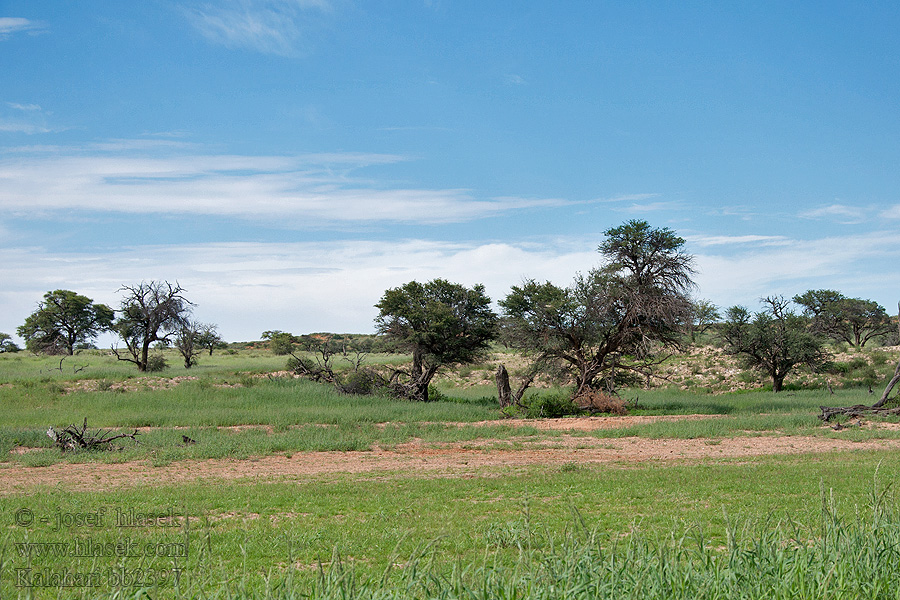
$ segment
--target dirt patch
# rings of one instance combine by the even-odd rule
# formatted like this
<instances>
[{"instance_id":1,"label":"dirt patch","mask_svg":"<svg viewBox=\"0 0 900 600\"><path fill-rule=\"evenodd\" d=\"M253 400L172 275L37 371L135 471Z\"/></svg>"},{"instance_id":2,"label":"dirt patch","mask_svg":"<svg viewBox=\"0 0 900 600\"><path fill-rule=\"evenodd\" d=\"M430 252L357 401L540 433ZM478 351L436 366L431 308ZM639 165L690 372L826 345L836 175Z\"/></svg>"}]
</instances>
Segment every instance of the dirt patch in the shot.
<instances>
[{"instance_id":1,"label":"dirt patch","mask_svg":"<svg viewBox=\"0 0 900 600\"><path fill-rule=\"evenodd\" d=\"M883 440L858 442L822 437L780 436L740 437L711 440L649 440L644 438L590 439L574 436L562 436L563 440L550 440L526 449L516 448L513 441L496 442L493 446L474 446L459 443L438 445L416 441L399 445L390 450L376 450L368 452L308 452L246 460L228 460L184 461L161 467L153 467L144 461L115 464L88 463L60 464L44 467L26 467L13 463L4 464L0 469L0 494L24 493L37 486L57 486L68 489L97 491L134 486L222 480L266 481L306 481L311 477L333 474L372 474L398 472L437 477L469 476L494 469L544 465L658 462L833 452L855 450L900 450L900 440Z\"/></svg>"}]
</instances>

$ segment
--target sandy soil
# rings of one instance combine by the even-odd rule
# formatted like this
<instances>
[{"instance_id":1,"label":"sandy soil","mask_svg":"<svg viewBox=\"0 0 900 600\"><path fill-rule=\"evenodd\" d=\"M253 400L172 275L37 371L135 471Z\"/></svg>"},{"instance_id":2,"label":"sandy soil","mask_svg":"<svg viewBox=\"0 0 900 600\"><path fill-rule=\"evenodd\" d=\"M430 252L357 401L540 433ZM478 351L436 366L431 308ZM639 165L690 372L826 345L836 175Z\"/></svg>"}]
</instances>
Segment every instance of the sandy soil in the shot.
<instances>
[{"instance_id":1,"label":"sandy soil","mask_svg":"<svg viewBox=\"0 0 900 600\"><path fill-rule=\"evenodd\" d=\"M883 440L856 442L834 438L789 436L753 436L708 440L652 439L638 438L597 439L564 435L535 442L530 438L497 441L483 440L476 443L432 444L414 441L388 449L377 449L367 452L307 452L245 460L182 461L155 468L145 461L111 464L90 463L53 465L46 467L26 467L12 463L0 464L0 494L20 493L40 485L77 490L102 490L124 487L213 480L298 481L329 474L385 474L391 472L406 472L414 475L440 477L471 476L483 471L536 465L593 464L630 464L649 461L658 462L816 453L856 450L900 450L900 440ZM549 429L585 431L681 418L701 418L697 416L680 417L600 417L506 421L502 423Z\"/></svg>"}]
</instances>

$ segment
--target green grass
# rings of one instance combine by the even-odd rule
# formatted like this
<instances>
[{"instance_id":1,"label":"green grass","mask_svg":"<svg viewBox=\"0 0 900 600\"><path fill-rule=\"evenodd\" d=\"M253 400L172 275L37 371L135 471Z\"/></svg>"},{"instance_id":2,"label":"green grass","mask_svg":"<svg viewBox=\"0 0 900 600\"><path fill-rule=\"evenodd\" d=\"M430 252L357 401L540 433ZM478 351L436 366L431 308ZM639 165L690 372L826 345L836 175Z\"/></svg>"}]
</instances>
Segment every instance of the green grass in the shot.
<instances>
[{"instance_id":1,"label":"green grass","mask_svg":"<svg viewBox=\"0 0 900 600\"><path fill-rule=\"evenodd\" d=\"M182 484L92 489L93 481L0 491L0 598L466 598L897 598L900 518L892 491L900 472L900 458L894 452L861 452L669 462L586 464L479 469L450 475L412 470L359 475L283 476L277 480L195 481ZM134 462L127 467L146 470L181 460L242 459L295 452L389 448L416 438L428 444L461 443L484 449L520 448L563 435L503 423L491 386L464 388L441 385L444 401L421 404L387 398L342 396L329 387L292 379L269 379L255 375L283 369L286 359L263 351L218 353L187 372L170 356L173 368L154 378L137 377L134 368L95 351L63 360L21 355L0 355L0 470L81 461ZM712 418L670 422L577 434L585 436L701 439L711 444L731 435L824 435L856 440L900 436L895 432L848 429L836 434L816 420L819 404L848 405L872 401L865 389L841 389L834 395L813 390L711 394L659 389L625 392L638 403L637 415L706 414ZM170 579L143 594L136 586L15 588L15 569L82 570L121 568L183 573L177 587ZM25 557L16 543L83 540L114 545L127 537L145 544L185 544L187 557ZM80 423L87 416L89 427L151 427L121 451L62 454L50 446L45 428ZM173 512L191 517L187 526L118 528L109 519L96 529L81 525L54 532L47 524L16 525L15 516L26 508L36 516L111 514L118 508L142 513ZM150 389L185 374L196 378L167 389ZM21 455L9 454L16 445L41 449ZM98 391L77 390L86 378ZM480 420L498 420L491 426L465 425ZM387 363L403 358L384 355L375 359ZM199 442L184 446L182 434ZM257 425L236 432L232 425ZM124 382L133 391L115 391Z\"/></svg>"},{"instance_id":2,"label":"green grass","mask_svg":"<svg viewBox=\"0 0 900 600\"><path fill-rule=\"evenodd\" d=\"M83 492L42 487L0 497L4 549L0 583L3 598L26 592L10 586L12 570L25 567L26 558L17 553L17 542L66 542L78 537L98 543L114 543L128 536L142 543L184 543L189 551L185 560L33 557L32 568L76 570L121 565L128 568L183 569L182 597L265 597L266 585L287 585L269 597L354 598L383 597L492 598L504 587L520 590L519 598L574 597L603 589L623 597L887 597L896 592L896 566L900 527L892 490L900 471L900 458L890 453L859 452L817 456L761 458L747 464L734 461L672 465L535 467L522 471L485 472L477 478L427 478L399 472L376 478L332 476L276 482L195 482L190 484ZM100 527L75 526L52 531L55 515L113 514L116 509L140 512L191 515L190 529L157 527L117 528L108 516ZM27 508L35 517L49 516L49 522L16 527L15 516ZM180 597L169 584L150 597ZM56 590L36 590L39 597L56 597ZM764 596L766 588L784 595Z\"/></svg>"}]
</instances>

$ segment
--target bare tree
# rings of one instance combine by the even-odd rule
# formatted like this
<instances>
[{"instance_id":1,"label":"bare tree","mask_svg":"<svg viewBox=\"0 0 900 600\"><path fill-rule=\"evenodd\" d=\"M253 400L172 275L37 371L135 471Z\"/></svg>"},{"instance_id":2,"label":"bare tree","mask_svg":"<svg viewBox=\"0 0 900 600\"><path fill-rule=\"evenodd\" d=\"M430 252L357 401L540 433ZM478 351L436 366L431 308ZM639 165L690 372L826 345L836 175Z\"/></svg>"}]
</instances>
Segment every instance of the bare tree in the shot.
<instances>
[{"instance_id":1,"label":"bare tree","mask_svg":"<svg viewBox=\"0 0 900 600\"><path fill-rule=\"evenodd\" d=\"M184 368L189 369L197 363L197 357L203 348L200 343L203 325L190 319L186 319L179 328L174 338L174 345L184 359Z\"/></svg>"},{"instance_id":2,"label":"bare tree","mask_svg":"<svg viewBox=\"0 0 900 600\"><path fill-rule=\"evenodd\" d=\"M118 359L135 364L140 371L147 371L150 345L157 341L168 342L188 321L193 304L183 296L184 289L176 281L174 285L165 281L149 281L133 286L124 286L118 290L126 293L120 308L121 317L114 323L114 328L125 343L128 354L123 356L114 346L113 351Z\"/></svg>"}]
</instances>

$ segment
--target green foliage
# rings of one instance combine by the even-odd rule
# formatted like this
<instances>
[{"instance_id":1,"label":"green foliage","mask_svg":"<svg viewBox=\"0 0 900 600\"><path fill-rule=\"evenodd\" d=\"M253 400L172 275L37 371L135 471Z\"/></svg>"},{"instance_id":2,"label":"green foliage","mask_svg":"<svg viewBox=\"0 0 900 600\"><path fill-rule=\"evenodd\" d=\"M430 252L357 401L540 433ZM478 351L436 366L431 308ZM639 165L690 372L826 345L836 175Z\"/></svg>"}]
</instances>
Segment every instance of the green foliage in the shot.
<instances>
[{"instance_id":1,"label":"green foliage","mask_svg":"<svg viewBox=\"0 0 900 600\"><path fill-rule=\"evenodd\" d=\"M168 368L169 365L164 355L160 354L152 354L148 358L145 371L150 372L160 372Z\"/></svg>"},{"instance_id":2,"label":"green foliage","mask_svg":"<svg viewBox=\"0 0 900 600\"><path fill-rule=\"evenodd\" d=\"M550 392L538 393L525 397L522 402L524 406L523 416L527 418L555 418L573 415L583 414L584 412L580 407L576 405L572 399L571 394L567 392L561 391L559 392Z\"/></svg>"},{"instance_id":3,"label":"green foliage","mask_svg":"<svg viewBox=\"0 0 900 600\"><path fill-rule=\"evenodd\" d=\"M413 281L400 287L387 290L376 305L380 312L376 320L377 331L398 350L411 353L413 360L404 394L415 400L427 401L429 382L441 367L476 362L485 354L496 335L497 316L490 307L491 301L485 293L484 286L479 284L470 289L442 279L436 279L424 284Z\"/></svg>"},{"instance_id":4,"label":"green foliage","mask_svg":"<svg viewBox=\"0 0 900 600\"><path fill-rule=\"evenodd\" d=\"M295 345L298 341L293 334L276 330L263 332L262 337L268 340L268 344L270 349L274 355L279 356L289 355L293 352Z\"/></svg>"},{"instance_id":5,"label":"green foliage","mask_svg":"<svg viewBox=\"0 0 900 600\"><path fill-rule=\"evenodd\" d=\"M794 297L794 302L804 307L804 312L812 321L813 330L837 342L845 342L859 348L864 347L866 343L875 338L891 334L895 329L885 309L874 301L855 298L847 298L837 291L821 289L823 290L812 290Z\"/></svg>"},{"instance_id":6,"label":"green foliage","mask_svg":"<svg viewBox=\"0 0 900 600\"><path fill-rule=\"evenodd\" d=\"M534 357L534 368L548 372L565 372L574 380L576 394L597 386L596 379L616 371L625 361L629 370L640 372L650 368L655 351L662 347L678 347L684 325L694 310L687 293L692 285L692 257L683 251L684 240L667 229L652 229L646 222L634 220L605 232L606 238L600 248L608 262L605 267L592 269L587 275L578 275L571 287L561 288L549 282L541 283L531 279L516 287L499 303L503 311L503 339L505 343Z\"/></svg>"},{"instance_id":7,"label":"green foliage","mask_svg":"<svg viewBox=\"0 0 900 600\"><path fill-rule=\"evenodd\" d=\"M378 372L373 369L364 367L350 370L340 378L340 388L343 393L355 395L371 395L383 389L383 379Z\"/></svg>"},{"instance_id":8,"label":"green foliage","mask_svg":"<svg viewBox=\"0 0 900 600\"><path fill-rule=\"evenodd\" d=\"M72 355L77 344L89 342L102 332L111 329L114 317L114 311L106 305L93 303L91 299L68 290L55 290L45 294L36 311L27 317L25 323L17 329L17 333L26 340L26 348L33 353L64 354Z\"/></svg>"},{"instance_id":9,"label":"green foliage","mask_svg":"<svg viewBox=\"0 0 900 600\"><path fill-rule=\"evenodd\" d=\"M769 297L763 301L769 306L763 311L752 315L745 307L736 306L728 309L721 333L726 352L741 357L747 367L759 370L771 378L774 392L783 390L785 377L798 365L804 364L815 369L822 367L828 359L821 340L809 331L809 318L793 313L789 308L789 303L780 297Z\"/></svg>"},{"instance_id":10,"label":"green foliage","mask_svg":"<svg viewBox=\"0 0 900 600\"><path fill-rule=\"evenodd\" d=\"M15 353L21 350L12 340L11 336L8 334L0 332L0 353Z\"/></svg>"}]
</instances>

